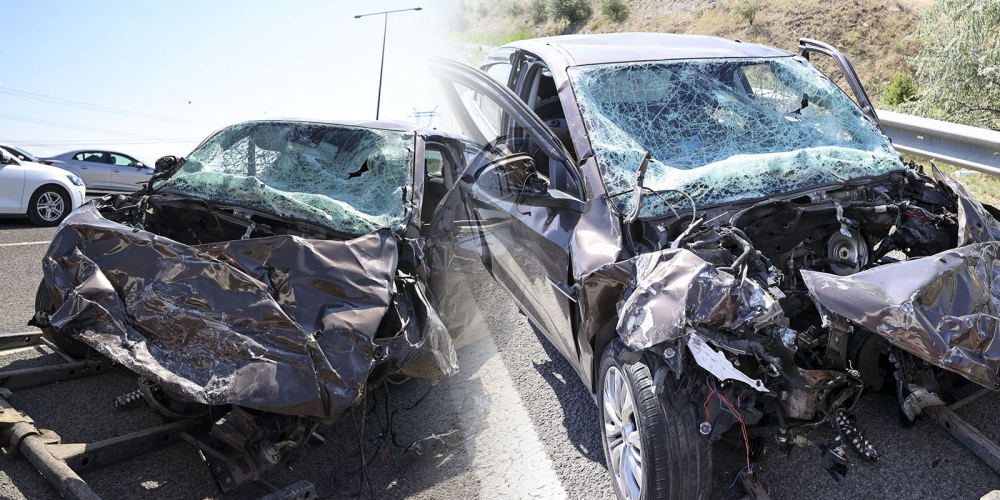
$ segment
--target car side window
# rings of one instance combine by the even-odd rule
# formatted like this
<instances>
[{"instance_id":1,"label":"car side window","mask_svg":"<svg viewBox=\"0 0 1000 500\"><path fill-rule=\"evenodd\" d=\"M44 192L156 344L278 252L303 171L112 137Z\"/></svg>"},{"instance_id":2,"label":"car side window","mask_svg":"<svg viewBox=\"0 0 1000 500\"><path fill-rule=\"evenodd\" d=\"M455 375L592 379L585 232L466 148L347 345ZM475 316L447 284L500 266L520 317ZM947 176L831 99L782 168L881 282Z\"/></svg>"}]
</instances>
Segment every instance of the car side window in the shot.
<instances>
[{"instance_id":1,"label":"car side window","mask_svg":"<svg viewBox=\"0 0 1000 500\"><path fill-rule=\"evenodd\" d=\"M425 151L425 168L426 172L429 177L442 178L444 177L444 171L447 167L449 169L452 167L448 164L448 160L444 153L436 148L428 147Z\"/></svg>"},{"instance_id":2,"label":"car side window","mask_svg":"<svg viewBox=\"0 0 1000 500\"><path fill-rule=\"evenodd\" d=\"M102 152L85 152L76 156L82 156L82 161L94 163L108 163L104 153Z\"/></svg>"},{"instance_id":3,"label":"car side window","mask_svg":"<svg viewBox=\"0 0 1000 500\"><path fill-rule=\"evenodd\" d=\"M111 160L111 164L118 166L135 166L136 162L130 158L122 155L112 153L110 154Z\"/></svg>"},{"instance_id":4,"label":"car side window","mask_svg":"<svg viewBox=\"0 0 1000 500\"><path fill-rule=\"evenodd\" d=\"M543 183L549 188L560 191L575 197L581 197L580 183L564 162L552 160L546 152L539 125L532 122L523 123L513 118L507 126L499 128L487 118L480 103L488 101L489 107L508 117L502 103L454 81L455 94L469 112L469 121L464 123L461 131L464 136L476 139L478 154L472 162L475 181L481 188L505 195L510 195L537 188L536 183Z\"/></svg>"},{"instance_id":5,"label":"car side window","mask_svg":"<svg viewBox=\"0 0 1000 500\"><path fill-rule=\"evenodd\" d=\"M512 66L510 63L496 63L484 68L484 71L493 79L503 86L509 86L510 82L510 77Z\"/></svg>"}]
</instances>

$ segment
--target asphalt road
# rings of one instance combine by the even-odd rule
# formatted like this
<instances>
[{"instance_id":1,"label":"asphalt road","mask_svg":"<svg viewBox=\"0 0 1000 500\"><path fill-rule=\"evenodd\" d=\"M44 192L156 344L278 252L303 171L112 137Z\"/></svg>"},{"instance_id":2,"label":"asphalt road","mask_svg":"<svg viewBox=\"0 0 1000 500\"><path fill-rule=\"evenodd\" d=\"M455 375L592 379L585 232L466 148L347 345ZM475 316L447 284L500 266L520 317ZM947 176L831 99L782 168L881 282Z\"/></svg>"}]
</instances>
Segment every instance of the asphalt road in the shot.
<instances>
[{"instance_id":1,"label":"asphalt road","mask_svg":"<svg viewBox=\"0 0 1000 500\"><path fill-rule=\"evenodd\" d=\"M367 471L377 498L613 498L600 444L597 407L571 368L490 280L475 276L466 283L479 306L478 328L459 349L460 374L431 387L426 381L415 380L387 389L398 443L406 445L428 436L458 430L438 440L424 440L420 454L378 440L384 394L372 403L377 410L365 424L366 452L381 456ZM950 436L924 418L911 430L899 427L893 394L870 394L863 398L858 421L884 458L873 465L851 454L852 467L846 478L837 483L818 465L819 447L798 447L788 457L773 451L756 465L757 475L776 499L831 498L977 498L1000 487L1000 477ZM112 399L135 388L135 377L119 368L107 374L15 392L12 403L42 426L56 431L67 442L94 441L157 425L164 421L147 408L116 412ZM182 443L81 475L104 498L184 499L260 497L264 492L251 484L227 496L219 494L205 466L192 448ZM32 315L34 293L41 276L40 262L54 229L35 228L19 220L0 220L0 332L27 331L26 320ZM360 485L357 436L349 419L320 429L327 443L310 445L300 461L269 474L268 480L280 486L305 478L314 483L320 495L343 499L357 493ZM0 454L0 499L53 499L59 496L22 457ZM733 499L743 496L738 487L727 489L743 465L742 449L719 443L714 449L714 498ZM1000 429L994 412L999 399L991 394L960 410L959 414L998 441ZM41 346L0 353L0 370L59 363L59 358ZM752 434L774 435L769 428L751 430ZM407 410L426 393L426 399Z\"/></svg>"}]
</instances>

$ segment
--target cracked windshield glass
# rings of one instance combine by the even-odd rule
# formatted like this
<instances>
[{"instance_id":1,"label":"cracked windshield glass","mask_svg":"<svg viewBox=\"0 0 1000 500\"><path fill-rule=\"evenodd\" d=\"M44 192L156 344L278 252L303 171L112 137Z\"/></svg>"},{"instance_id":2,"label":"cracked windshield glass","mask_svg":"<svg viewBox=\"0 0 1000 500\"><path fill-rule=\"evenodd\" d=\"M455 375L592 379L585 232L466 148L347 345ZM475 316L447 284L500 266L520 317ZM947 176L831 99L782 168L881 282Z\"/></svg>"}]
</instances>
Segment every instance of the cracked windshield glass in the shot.
<instances>
[{"instance_id":1,"label":"cracked windshield glass","mask_svg":"<svg viewBox=\"0 0 1000 500\"><path fill-rule=\"evenodd\" d=\"M608 193L615 196L616 207L626 214L635 208L633 191L637 170L648 150L651 156L643 186L655 190L677 190L661 197L645 197L640 215L646 218L670 213L666 201L678 209L691 204L676 191L686 193L700 206L765 197L830 182L880 174L904 168L899 157L879 130L841 90L822 74L797 57L774 59L713 59L615 64L570 68L569 73Z\"/></svg>"},{"instance_id":2,"label":"cracked windshield glass","mask_svg":"<svg viewBox=\"0 0 1000 500\"><path fill-rule=\"evenodd\" d=\"M194 196L208 200L245 206L317 223L347 234L364 234L386 226L397 233L405 228L411 211L414 133L319 123L262 121L243 123L226 128L208 140L187 157L185 165L162 186L163 190Z\"/></svg>"}]
</instances>

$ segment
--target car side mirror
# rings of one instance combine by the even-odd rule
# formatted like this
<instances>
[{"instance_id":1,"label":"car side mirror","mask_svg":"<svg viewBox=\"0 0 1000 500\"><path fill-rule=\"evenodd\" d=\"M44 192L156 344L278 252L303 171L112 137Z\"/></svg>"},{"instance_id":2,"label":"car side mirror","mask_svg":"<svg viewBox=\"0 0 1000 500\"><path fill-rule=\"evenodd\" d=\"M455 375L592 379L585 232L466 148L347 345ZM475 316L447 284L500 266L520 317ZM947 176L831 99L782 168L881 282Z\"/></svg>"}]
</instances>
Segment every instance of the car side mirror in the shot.
<instances>
[{"instance_id":1,"label":"car side mirror","mask_svg":"<svg viewBox=\"0 0 1000 500\"><path fill-rule=\"evenodd\" d=\"M141 162L137 162L135 166L135 168L139 169L143 169L146 168L146 165Z\"/></svg>"}]
</instances>

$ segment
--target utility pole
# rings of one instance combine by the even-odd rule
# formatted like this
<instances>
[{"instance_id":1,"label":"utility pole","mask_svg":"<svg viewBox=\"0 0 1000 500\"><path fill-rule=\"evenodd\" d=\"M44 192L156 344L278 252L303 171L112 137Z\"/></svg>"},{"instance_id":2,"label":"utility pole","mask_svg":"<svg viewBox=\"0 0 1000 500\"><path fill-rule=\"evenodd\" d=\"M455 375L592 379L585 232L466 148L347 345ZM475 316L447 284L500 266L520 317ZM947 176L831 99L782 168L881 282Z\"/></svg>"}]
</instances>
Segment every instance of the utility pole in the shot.
<instances>
[{"instance_id":1,"label":"utility pole","mask_svg":"<svg viewBox=\"0 0 1000 500\"><path fill-rule=\"evenodd\" d=\"M413 7L415 8L400 9L396 10L376 12L372 13L355 15L354 19L376 15L384 15L384 23L382 47L379 80L376 114L376 120L379 120L381 91L382 85L382 78L384 67L384 61L385 47L387 27L388 15L392 13L411 11L418 11L422 10L422 7Z\"/></svg>"}]
</instances>

